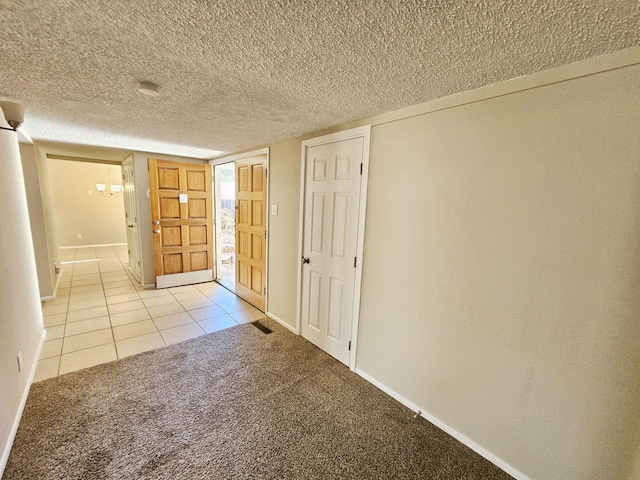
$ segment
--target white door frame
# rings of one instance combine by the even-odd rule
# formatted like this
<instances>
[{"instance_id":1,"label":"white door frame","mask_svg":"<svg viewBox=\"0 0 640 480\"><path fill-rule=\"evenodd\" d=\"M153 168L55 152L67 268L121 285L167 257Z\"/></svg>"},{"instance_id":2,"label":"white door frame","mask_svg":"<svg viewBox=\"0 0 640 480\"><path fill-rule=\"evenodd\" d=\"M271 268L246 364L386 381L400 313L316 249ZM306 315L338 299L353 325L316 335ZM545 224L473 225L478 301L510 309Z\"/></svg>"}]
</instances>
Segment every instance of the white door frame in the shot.
<instances>
[{"instance_id":1,"label":"white door frame","mask_svg":"<svg viewBox=\"0 0 640 480\"><path fill-rule=\"evenodd\" d=\"M125 201L125 211L127 218L127 240L129 252L129 260L133 256L137 258L138 262L138 269L129 265L129 269L141 285L143 283L142 260L142 254L141 245L142 245L140 228L138 218L139 218L137 192L135 182L135 167L133 155L129 155L121 164L121 168L130 167L133 173L133 192L127 193L130 197L130 202ZM128 226L132 213L134 216L134 222L136 226L135 233L131 231ZM138 241L132 242L129 240L135 236ZM123 176L123 186L124 184L124 174L120 174ZM130 211L131 206L134 211Z\"/></svg>"},{"instance_id":2,"label":"white door frame","mask_svg":"<svg viewBox=\"0 0 640 480\"><path fill-rule=\"evenodd\" d=\"M303 255L305 201L306 185L306 158L307 150L311 147L357 138L363 138L363 168L361 181L359 206L356 254L357 261L356 266L352 318L351 347L349 361L350 370L355 371L356 367L357 339L359 319L361 289L365 225L367 195L371 125L360 127L318 137L302 141L301 164L301 177L300 200L298 262L296 330L301 335L302 297L302 266L301 259Z\"/></svg>"},{"instance_id":3,"label":"white door frame","mask_svg":"<svg viewBox=\"0 0 640 480\"><path fill-rule=\"evenodd\" d=\"M269 189L270 180L269 176L270 160L269 147L263 148L247 152L220 157L218 157L209 161L213 173L213 167L217 165L233 162L242 159L262 155L266 155L266 167L267 172L266 193L266 204L267 212L265 212L266 220L266 227L267 235L265 249L266 249L265 260L265 284L266 288L265 301L265 315L268 310L269 286L269 231L269 199L270 187ZM215 191L214 194L213 192L215 203Z\"/></svg>"}]
</instances>

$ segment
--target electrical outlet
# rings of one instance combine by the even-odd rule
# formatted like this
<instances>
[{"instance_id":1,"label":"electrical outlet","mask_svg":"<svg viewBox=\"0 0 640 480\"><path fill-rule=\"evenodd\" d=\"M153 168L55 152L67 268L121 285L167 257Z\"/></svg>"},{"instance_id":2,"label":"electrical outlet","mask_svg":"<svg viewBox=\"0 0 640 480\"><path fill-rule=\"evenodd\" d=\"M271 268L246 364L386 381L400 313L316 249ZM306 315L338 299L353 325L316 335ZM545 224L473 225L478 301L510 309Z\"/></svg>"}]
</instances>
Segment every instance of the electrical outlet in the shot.
<instances>
[{"instance_id":1,"label":"electrical outlet","mask_svg":"<svg viewBox=\"0 0 640 480\"><path fill-rule=\"evenodd\" d=\"M76 237L79 241L80 240L82 239L82 234L77 234Z\"/></svg>"},{"instance_id":2,"label":"electrical outlet","mask_svg":"<svg viewBox=\"0 0 640 480\"><path fill-rule=\"evenodd\" d=\"M17 360L18 372L21 372L23 368L23 360L22 353L20 350L17 355Z\"/></svg>"}]
</instances>

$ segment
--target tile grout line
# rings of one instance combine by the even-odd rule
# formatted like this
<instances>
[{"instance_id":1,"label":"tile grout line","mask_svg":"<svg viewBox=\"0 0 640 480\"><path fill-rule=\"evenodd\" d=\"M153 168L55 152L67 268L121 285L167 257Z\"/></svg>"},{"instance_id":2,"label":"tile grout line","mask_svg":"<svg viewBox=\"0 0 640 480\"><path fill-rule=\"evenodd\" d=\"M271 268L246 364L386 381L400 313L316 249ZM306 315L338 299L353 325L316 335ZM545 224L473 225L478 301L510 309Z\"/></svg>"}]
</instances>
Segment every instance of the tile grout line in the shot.
<instances>
[{"instance_id":1,"label":"tile grout line","mask_svg":"<svg viewBox=\"0 0 640 480\"><path fill-rule=\"evenodd\" d=\"M109 320L110 329L113 346L116 355L116 359L120 358L119 356L114 334L113 329L113 325L111 321L111 313L108 306L106 293L104 287L104 279L102 276L100 267L100 263L98 260L98 269L100 273L101 284L103 288L103 291L105 303L105 308L107 309L107 313ZM111 249L115 252L112 246ZM118 262L120 260L118 257Z\"/></svg>"},{"instance_id":2,"label":"tile grout line","mask_svg":"<svg viewBox=\"0 0 640 480\"><path fill-rule=\"evenodd\" d=\"M104 279L104 275L113 272L115 277L123 276L127 280L121 279L115 282L128 282L127 287L112 287L115 288L125 288L132 287L137 295L137 300L131 301L141 301L143 309L145 310L154 327L156 333L160 334L160 338L164 346L171 345L167 343L162 335L162 331L155 322L155 318L159 318L167 315L162 315L154 318L144 300L140 293L143 289L135 285L134 280L127 270L126 265L115 250L115 247L110 247L111 251L105 258L95 249L91 249L92 253L80 253L83 247L74 248L74 256L70 264L71 268L67 296L62 338L56 373L55 377L60 375L62 360L63 355L67 355L97 347L112 344L116 355L117 360L123 358L118 351L111 311L109 308L108 299L105 282L108 278ZM99 285L102 297L92 297L96 299L100 298L104 299L104 303L109 321L109 328L111 332L111 341L107 343L102 343L89 347L82 348L63 354L65 342L71 337L106 329L91 330L73 335L68 335L68 328L69 324L74 322L69 322L70 308L70 304L72 303L74 286L73 285L74 279L82 282L83 276L98 275L100 279L99 283L94 284L76 285L75 288L88 287L92 285ZM219 309L222 313L221 317L227 317L235 325L241 324L232 315L241 311L250 311L252 306L248 305L235 312L228 312L218 303L211 297L215 297L211 289L207 289L209 294L202 290L196 285L192 285L194 291L199 294L195 299L188 298L182 301L188 302L189 300L206 299L213 304L202 307L197 307L192 309L215 307ZM167 288L168 293L173 301L183 310L175 313L187 313L191 321L197 325L199 332L197 336L207 335L207 331L181 301L176 295L185 292L174 292ZM96 262L97 273L91 271L87 272L83 267L79 272L76 268L81 260L92 260ZM228 292L235 298L221 304L228 303L237 300L243 300L232 292L225 289ZM103 270L108 267L107 263L116 263L117 260L117 269ZM101 317L101 316L78 320L76 322L94 320ZM148 320L146 319L125 324L123 325L129 325ZM139 337L146 334L139 334L122 340ZM83 299L79 299L78 302L89 301L93 298ZM77 311L85 310L96 307L79 308ZM184 325L178 325L164 330L180 327ZM209 282L217 286L220 285L216 282ZM205 322L210 319L207 318L200 321ZM217 317L211 317L212 320Z\"/></svg>"},{"instance_id":3,"label":"tile grout line","mask_svg":"<svg viewBox=\"0 0 640 480\"><path fill-rule=\"evenodd\" d=\"M62 340L60 350L60 354L58 360L58 365L56 371L56 377L60 375L60 368L62 361L62 355L64 350L64 346L66 337L67 321L71 299L71 294L73 278L75 266L75 262L77 253L77 249L74 249L74 253L73 262L71 265L71 272L69 282L69 291L67 299L67 306L65 314L65 320L63 330Z\"/></svg>"}]
</instances>

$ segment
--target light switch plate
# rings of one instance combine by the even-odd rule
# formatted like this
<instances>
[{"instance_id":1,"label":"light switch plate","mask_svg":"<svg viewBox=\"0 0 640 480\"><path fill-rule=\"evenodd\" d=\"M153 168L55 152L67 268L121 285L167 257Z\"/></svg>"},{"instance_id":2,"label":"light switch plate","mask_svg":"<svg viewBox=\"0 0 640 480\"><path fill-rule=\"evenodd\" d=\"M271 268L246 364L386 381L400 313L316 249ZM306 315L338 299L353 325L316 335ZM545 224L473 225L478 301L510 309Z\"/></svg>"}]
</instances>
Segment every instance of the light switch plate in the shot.
<instances>
[{"instance_id":1,"label":"light switch plate","mask_svg":"<svg viewBox=\"0 0 640 480\"><path fill-rule=\"evenodd\" d=\"M271 214L275 216L279 215L278 214L278 205L271 205Z\"/></svg>"}]
</instances>

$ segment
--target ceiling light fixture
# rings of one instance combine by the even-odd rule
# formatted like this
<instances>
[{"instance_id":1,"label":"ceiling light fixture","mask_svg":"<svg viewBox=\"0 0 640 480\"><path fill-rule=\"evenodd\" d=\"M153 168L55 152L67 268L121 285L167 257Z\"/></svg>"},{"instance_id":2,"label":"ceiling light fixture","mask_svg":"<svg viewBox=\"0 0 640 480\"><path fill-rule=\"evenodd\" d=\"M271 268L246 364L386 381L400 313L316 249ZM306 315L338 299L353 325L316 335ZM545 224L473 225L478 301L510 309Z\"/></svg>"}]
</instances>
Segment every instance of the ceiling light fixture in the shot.
<instances>
[{"instance_id":1,"label":"ceiling light fixture","mask_svg":"<svg viewBox=\"0 0 640 480\"><path fill-rule=\"evenodd\" d=\"M147 96L158 96L160 95L159 90L159 86L153 83L149 82L140 82L139 85L138 91L143 94Z\"/></svg>"},{"instance_id":2,"label":"ceiling light fixture","mask_svg":"<svg viewBox=\"0 0 640 480\"><path fill-rule=\"evenodd\" d=\"M0 126L0 129L5 130L11 130L15 132L22 124L24 120L24 107L20 104L14 102L6 101L0 101L0 107L4 113L4 117L11 128Z\"/></svg>"},{"instance_id":3,"label":"ceiling light fixture","mask_svg":"<svg viewBox=\"0 0 640 480\"><path fill-rule=\"evenodd\" d=\"M111 168L108 169L109 183L109 187L108 192L106 188L108 186L104 183L97 183L95 184L97 192L101 195L105 195L105 193L109 193L109 195L113 196L123 192L125 188L119 184L113 184L111 180Z\"/></svg>"}]
</instances>

